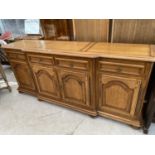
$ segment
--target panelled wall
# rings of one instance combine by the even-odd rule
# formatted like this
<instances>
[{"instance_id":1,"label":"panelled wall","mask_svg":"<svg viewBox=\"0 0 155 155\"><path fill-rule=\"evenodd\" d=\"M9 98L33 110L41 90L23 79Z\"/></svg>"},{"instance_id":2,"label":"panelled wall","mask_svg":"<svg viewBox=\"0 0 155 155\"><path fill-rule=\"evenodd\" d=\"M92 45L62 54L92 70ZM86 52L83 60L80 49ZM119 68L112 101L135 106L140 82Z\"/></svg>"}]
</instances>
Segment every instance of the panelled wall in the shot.
<instances>
[{"instance_id":1,"label":"panelled wall","mask_svg":"<svg viewBox=\"0 0 155 155\"><path fill-rule=\"evenodd\" d=\"M112 21L112 31L111 42L116 42L131 43L135 43L154 44L155 42L155 20L145 19L128 19L130 20L124 19L116 19Z\"/></svg>"},{"instance_id":2,"label":"panelled wall","mask_svg":"<svg viewBox=\"0 0 155 155\"><path fill-rule=\"evenodd\" d=\"M109 20L107 19L74 19L73 22L74 38L75 40L80 41L93 41L108 42L109 34Z\"/></svg>"},{"instance_id":3,"label":"panelled wall","mask_svg":"<svg viewBox=\"0 0 155 155\"><path fill-rule=\"evenodd\" d=\"M74 39L78 41L93 41L100 42L98 41L104 42L108 42L127 43L131 43L150 44L154 44L155 42L155 19L112 19L114 20L108 19L74 19L73 22Z\"/></svg>"},{"instance_id":4,"label":"panelled wall","mask_svg":"<svg viewBox=\"0 0 155 155\"><path fill-rule=\"evenodd\" d=\"M44 38L49 40L53 39L58 40L67 40L86 41L103 42L134 43L142 43L154 44L155 42L155 20L153 19L112 19L114 20L108 19L45 19L40 21L43 29L44 34Z\"/></svg>"},{"instance_id":5,"label":"panelled wall","mask_svg":"<svg viewBox=\"0 0 155 155\"><path fill-rule=\"evenodd\" d=\"M41 26L43 31L44 37L44 39L49 40L59 40L59 38L63 36L63 38L68 37L68 40L85 41L94 41L107 42L109 37L109 20L107 19L41 19ZM65 38L64 40L66 40Z\"/></svg>"}]
</instances>

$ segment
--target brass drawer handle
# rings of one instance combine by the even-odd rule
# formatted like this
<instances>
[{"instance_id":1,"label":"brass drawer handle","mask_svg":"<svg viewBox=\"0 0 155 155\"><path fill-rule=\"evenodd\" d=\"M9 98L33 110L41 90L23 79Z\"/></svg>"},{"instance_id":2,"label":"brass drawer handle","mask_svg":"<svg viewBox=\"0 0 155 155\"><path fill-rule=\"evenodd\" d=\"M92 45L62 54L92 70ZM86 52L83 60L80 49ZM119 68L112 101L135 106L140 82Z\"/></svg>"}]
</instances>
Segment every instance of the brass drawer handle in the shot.
<instances>
[{"instance_id":1,"label":"brass drawer handle","mask_svg":"<svg viewBox=\"0 0 155 155\"><path fill-rule=\"evenodd\" d=\"M42 59L40 57L39 62L42 62Z\"/></svg>"},{"instance_id":2,"label":"brass drawer handle","mask_svg":"<svg viewBox=\"0 0 155 155\"><path fill-rule=\"evenodd\" d=\"M118 67L117 70L117 72L122 72L122 68L120 67Z\"/></svg>"},{"instance_id":3,"label":"brass drawer handle","mask_svg":"<svg viewBox=\"0 0 155 155\"><path fill-rule=\"evenodd\" d=\"M73 63L70 63L69 67L70 65L70 67L74 67Z\"/></svg>"},{"instance_id":4,"label":"brass drawer handle","mask_svg":"<svg viewBox=\"0 0 155 155\"><path fill-rule=\"evenodd\" d=\"M8 56L11 58L17 58L17 55L11 54Z\"/></svg>"},{"instance_id":5,"label":"brass drawer handle","mask_svg":"<svg viewBox=\"0 0 155 155\"><path fill-rule=\"evenodd\" d=\"M23 59L26 58L22 55L17 55L17 58L19 59Z\"/></svg>"}]
</instances>

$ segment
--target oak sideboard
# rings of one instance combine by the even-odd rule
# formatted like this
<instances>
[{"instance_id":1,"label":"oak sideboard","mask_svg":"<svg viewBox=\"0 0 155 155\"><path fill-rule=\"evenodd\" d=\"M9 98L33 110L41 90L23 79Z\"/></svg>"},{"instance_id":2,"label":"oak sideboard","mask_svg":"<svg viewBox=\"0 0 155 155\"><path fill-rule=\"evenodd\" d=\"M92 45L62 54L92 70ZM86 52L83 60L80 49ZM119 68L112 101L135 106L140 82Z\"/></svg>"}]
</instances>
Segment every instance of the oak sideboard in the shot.
<instances>
[{"instance_id":1,"label":"oak sideboard","mask_svg":"<svg viewBox=\"0 0 155 155\"><path fill-rule=\"evenodd\" d=\"M142 110L147 87L152 69L155 59L155 49L153 45L128 44L110 43L104 43L65 41L55 41L33 40L22 40L11 44L2 46L6 53L11 65L16 78L19 85L18 90L20 92L28 93L35 96L40 100L42 100L67 107L87 114L92 116L96 116L98 115L126 123L135 127L142 127L143 125Z\"/></svg>"}]
</instances>

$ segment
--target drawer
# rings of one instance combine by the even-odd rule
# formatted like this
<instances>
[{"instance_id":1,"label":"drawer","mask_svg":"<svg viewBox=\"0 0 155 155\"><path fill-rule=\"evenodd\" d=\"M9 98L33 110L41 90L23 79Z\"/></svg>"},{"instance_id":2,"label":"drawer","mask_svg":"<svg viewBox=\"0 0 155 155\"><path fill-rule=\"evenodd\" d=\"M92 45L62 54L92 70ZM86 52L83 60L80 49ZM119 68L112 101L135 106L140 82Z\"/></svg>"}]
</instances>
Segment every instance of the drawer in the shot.
<instances>
[{"instance_id":1,"label":"drawer","mask_svg":"<svg viewBox=\"0 0 155 155\"><path fill-rule=\"evenodd\" d=\"M87 70L89 67L89 61L85 60L80 60L73 58L74 59L70 58L67 58L55 57L55 63L57 66L71 68L76 69Z\"/></svg>"},{"instance_id":2,"label":"drawer","mask_svg":"<svg viewBox=\"0 0 155 155\"><path fill-rule=\"evenodd\" d=\"M25 55L20 53L9 53L7 54L9 58L10 59L14 59L21 60L25 60Z\"/></svg>"},{"instance_id":3,"label":"drawer","mask_svg":"<svg viewBox=\"0 0 155 155\"><path fill-rule=\"evenodd\" d=\"M29 56L28 57L30 62L32 63L36 63L48 65L53 65L53 57L42 56L38 56L33 55Z\"/></svg>"},{"instance_id":4,"label":"drawer","mask_svg":"<svg viewBox=\"0 0 155 155\"><path fill-rule=\"evenodd\" d=\"M121 61L117 60L105 60L107 59L99 61L98 61L97 65L98 64L99 71L112 72L126 74L136 75L140 76L144 74L145 68L145 63L143 62L129 61L119 60Z\"/></svg>"}]
</instances>

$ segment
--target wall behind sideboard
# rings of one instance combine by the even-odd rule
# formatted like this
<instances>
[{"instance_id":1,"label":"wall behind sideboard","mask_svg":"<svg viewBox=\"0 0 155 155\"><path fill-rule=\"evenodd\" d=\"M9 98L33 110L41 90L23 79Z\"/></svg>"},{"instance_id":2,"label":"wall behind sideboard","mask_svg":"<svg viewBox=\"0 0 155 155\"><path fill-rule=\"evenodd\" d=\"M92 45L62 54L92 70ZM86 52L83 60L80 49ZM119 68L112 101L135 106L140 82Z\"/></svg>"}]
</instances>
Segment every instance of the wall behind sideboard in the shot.
<instances>
[{"instance_id":1,"label":"wall behind sideboard","mask_svg":"<svg viewBox=\"0 0 155 155\"><path fill-rule=\"evenodd\" d=\"M107 19L74 19L72 20L73 22L74 40L81 41L93 41L108 42L109 36L109 20Z\"/></svg>"},{"instance_id":2,"label":"wall behind sideboard","mask_svg":"<svg viewBox=\"0 0 155 155\"><path fill-rule=\"evenodd\" d=\"M153 19L116 19L112 20L112 31L111 42L126 43L135 43L154 44L155 42L155 20Z\"/></svg>"},{"instance_id":3,"label":"wall behind sideboard","mask_svg":"<svg viewBox=\"0 0 155 155\"><path fill-rule=\"evenodd\" d=\"M67 40L85 41L104 42L128 43L130 43L155 44L155 19L45 19L40 21L44 32L45 39L50 39L59 40L58 38L62 36L67 36L68 38ZM50 32L55 32L55 34L54 35Z\"/></svg>"}]
</instances>

